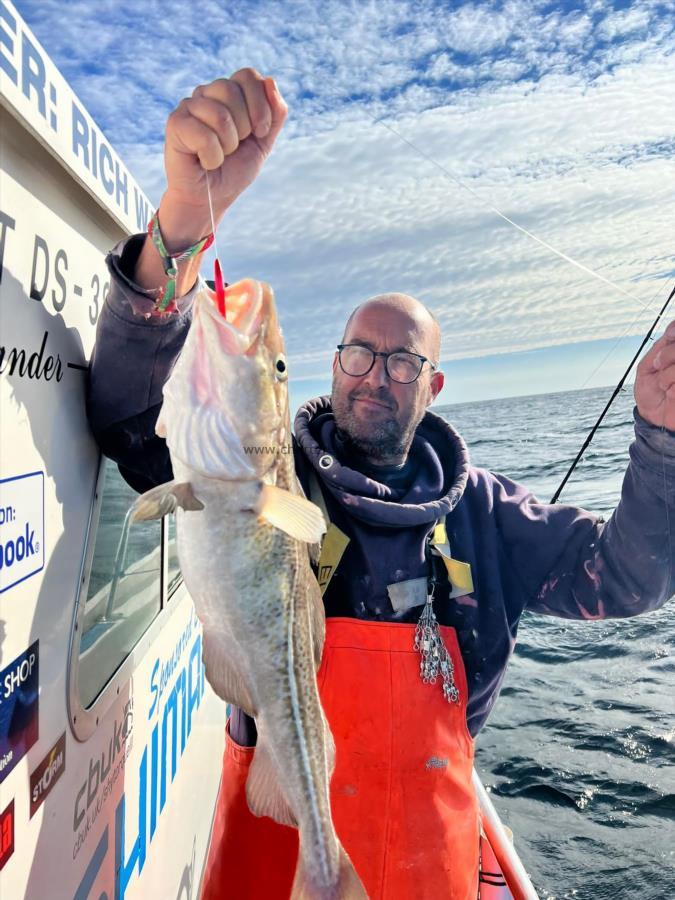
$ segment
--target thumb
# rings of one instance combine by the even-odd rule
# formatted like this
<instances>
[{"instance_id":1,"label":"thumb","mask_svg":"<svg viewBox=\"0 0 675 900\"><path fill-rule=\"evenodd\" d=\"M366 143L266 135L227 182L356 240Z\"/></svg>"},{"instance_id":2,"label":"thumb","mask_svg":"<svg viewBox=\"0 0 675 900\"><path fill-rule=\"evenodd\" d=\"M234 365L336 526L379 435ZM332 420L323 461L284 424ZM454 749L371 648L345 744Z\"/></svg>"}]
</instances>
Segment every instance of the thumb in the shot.
<instances>
[{"instance_id":1,"label":"thumb","mask_svg":"<svg viewBox=\"0 0 675 900\"><path fill-rule=\"evenodd\" d=\"M266 136L258 141L265 153L269 154L286 120L288 113L288 107L279 90L274 79L271 77L264 78L264 85L266 96L272 112L272 120L270 129Z\"/></svg>"}]
</instances>

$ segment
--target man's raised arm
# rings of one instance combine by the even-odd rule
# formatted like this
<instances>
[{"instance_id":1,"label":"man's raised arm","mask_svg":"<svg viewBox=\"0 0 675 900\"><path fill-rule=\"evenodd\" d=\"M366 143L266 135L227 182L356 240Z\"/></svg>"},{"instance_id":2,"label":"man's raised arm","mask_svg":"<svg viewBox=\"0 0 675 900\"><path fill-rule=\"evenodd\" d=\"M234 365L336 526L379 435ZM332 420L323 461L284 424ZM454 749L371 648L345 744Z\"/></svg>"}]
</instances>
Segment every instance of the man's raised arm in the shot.
<instances>
[{"instance_id":1,"label":"man's raised arm","mask_svg":"<svg viewBox=\"0 0 675 900\"><path fill-rule=\"evenodd\" d=\"M639 363L635 385L635 440L630 447L630 459L617 508L607 523L585 511L571 506L542 504L518 486L498 476L495 491L495 511L513 564L520 573L529 610L568 618L593 619L628 617L659 608L675 591L675 322L670 322L663 335Z\"/></svg>"},{"instance_id":2,"label":"man's raised arm","mask_svg":"<svg viewBox=\"0 0 675 900\"><path fill-rule=\"evenodd\" d=\"M111 273L111 289L98 322L96 342L91 360L87 407L90 425L103 452L119 463L122 475L139 492L173 477L166 442L156 436L153 429L162 403L162 388L181 349L189 327L201 256L197 255L180 263L175 281L175 309L162 313L158 307L170 281L155 243L146 235L137 235L113 248L106 261ZM196 88L191 97L182 100L169 117L166 128L165 159L167 186L156 215L166 254L174 257L199 243L212 229L206 178L207 169L216 227L227 209L257 177L287 117L287 108L273 80L247 67L230 76Z\"/></svg>"}]
</instances>

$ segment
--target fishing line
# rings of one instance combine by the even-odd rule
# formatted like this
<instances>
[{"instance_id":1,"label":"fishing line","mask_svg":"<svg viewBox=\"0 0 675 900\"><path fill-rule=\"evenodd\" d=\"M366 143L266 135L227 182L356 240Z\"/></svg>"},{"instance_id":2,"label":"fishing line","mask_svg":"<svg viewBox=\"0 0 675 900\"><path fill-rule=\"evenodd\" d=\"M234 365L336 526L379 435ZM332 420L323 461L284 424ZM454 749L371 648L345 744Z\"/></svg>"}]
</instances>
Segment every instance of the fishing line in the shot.
<instances>
[{"instance_id":1,"label":"fishing line","mask_svg":"<svg viewBox=\"0 0 675 900\"><path fill-rule=\"evenodd\" d=\"M371 117L374 122L381 125L434 166L455 184L469 193L503 220L557 256L583 272L597 279L635 301L646 311L650 311L652 304L660 289L655 294L652 300L648 303L555 247L512 219L453 174L445 167L395 129L380 119ZM656 318L614 391L612 395L551 500L552 504L556 503L560 494L604 419L612 404L622 389L626 379L639 357L675 293L674 288ZM666 519L669 541L671 536L665 469L665 435L662 441L662 466L664 478L664 494L666 509ZM594 371L587 381L598 371L626 333L625 331L602 362ZM665 428L665 419L662 432Z\"/></svg>"},{"instance_id":2,"label":"fishing line","mask_svg":"<svg viewBox=\"0 0 675 900\"><path fill-rule=\"evenodd\" d=\"M556 248L552 245L512 219L468 185L463 182L442 165L386 123L380 119L373 118L374 123L381 125L430 162L454 183L468 192L481 203L490 209L503 220L560 258L589 275L597 279L628 297L647 309L649 308L647 303L617 284Z\"/></svg>"},{"instance_id":3,"label":"fishing line","mask_svg":"<svg viewBox=\"0 0 675 900\"><path fill-rule=\"evenodd\" d=\"M216 259L220 259L217 240L216 228L210 186L209 171L205 169L205 176L211 224L211 228L214 238L214 247Z\"/></svg>"},{"instance_id":4,"label":"fishing line","mask_svg":"<svg viewBox=\"0 0 675 900\"><path fill-rule=\"evenodd\" d=\"M225 286L223 278L217 242L215 217L214 217L212 200L210 186L209 172L205 169L206 184L214 246L216 256L214 264L214 285L215 289L217 306L221 316L226 318L225 293Z\"/></svg>"},{"instance_id":5,"label":"fishing line","mask_svg":"<svg viewBox=\"0 0 675 900\"><path fill-rule=\"evenodd\" d=\"M579 390L583 390L597 373L604 365L617 348L621 342L634 327L638 320L642 318L643 314L641 311L633 319L618 338L600 362L580 386ZM650 302L648 311L650 311L656 297L656 293ZM661 291L659 287L657 294Z\"/></svg>"},{"instance_id":6,"label":"fishing line","mask_svg":"<svg viewBox=\"0 0 675 900\"><path fill-rule=\"evenodd\" d=\"M456 185L470 194L480 203L491 210L502 220L564 261L615 290L639 304L646 311L651 311L651 307L660 289L655 293L653 298L647 303L629 291L560 250L514 220L460 179L444 166L386 122L363 110L375 124L379 124L431 164ZM573 471L589 445L612 404L622 389L625 381L665 311L675 293L674 288L652 325L597 421L553 497L551 503L555 503ZM604 359L585 382L584 386L602 366L631 327L632 322ZM664 413L664 439L662 443L662 465L664 476L664 488L667 483L665 473L665 410ZM666 508L666 516L669 540L671 535L667 493L664 493ZM300 68L284 66L283 69L302 75ZM640 318L640 313L633 322Z\"/></svg>"},{"instance_id":7,"label":"fishing line","mask_svg":"<svg viewBox=\"0 0 675 900\"><path fill-rule=\"evenodd\" d=\"M650 306L634 294L550 244L505 214L489 200L485 199L475 190L465 183L444 166L382 119L372 115L368 110L362 110L374 124L380 125L443 173L452 182L469 193L480 203L491 210L504 221L558 257L585 273L626 296L647 310ZM288 71L304 77L304 73L298 68L291 66L281 66L276 71Z\"/></svg>"}]
</instances>

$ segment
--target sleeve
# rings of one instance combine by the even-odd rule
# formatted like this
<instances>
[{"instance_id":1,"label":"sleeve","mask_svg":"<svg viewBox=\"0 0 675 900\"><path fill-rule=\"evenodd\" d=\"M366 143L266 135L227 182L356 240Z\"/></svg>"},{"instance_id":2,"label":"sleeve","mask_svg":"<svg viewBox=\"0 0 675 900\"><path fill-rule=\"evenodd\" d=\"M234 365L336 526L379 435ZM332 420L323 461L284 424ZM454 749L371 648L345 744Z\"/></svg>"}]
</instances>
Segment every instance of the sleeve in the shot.
<instances>
[{"instance_id":1,"label":"sleeve","mask_svg":"<svg viewBox=\"0 0 675 900\"><path fill-rule=\"evenodd\" d=\"M155 435L154 429L162 401L162 388L183 346L191 321L192 306L199 284L179 301L177 311L164 316L150 315L155 303L150 295L142 291L130 278L146 236L136 235L116 245L106 258L111 277L111 288L98 320L95 345L91 356L87 398L87 416L95 438L103 453L117 463L123 477L136 491L144 491L173 477L168 449L164 440Z\"/></svg>"},{"instance_id":2,"label":"sleeve","mask_svg":"<svg viewBox=\"0 0 675 900\"><path fill-rule=\"evenodd\" d=\"M534 612L572 619L596 619L629 617L660 608L675 592L672 561L675 556L675 433L654 427L643 419L635 410L635 440L629 449L630 461L623 482L620 502L608 522L585 510L569 506L542 504L522 487L500 476L495 476L494 509L507 556L516 570L528 598L526 608Z\"/></svg>"}]
</instances>

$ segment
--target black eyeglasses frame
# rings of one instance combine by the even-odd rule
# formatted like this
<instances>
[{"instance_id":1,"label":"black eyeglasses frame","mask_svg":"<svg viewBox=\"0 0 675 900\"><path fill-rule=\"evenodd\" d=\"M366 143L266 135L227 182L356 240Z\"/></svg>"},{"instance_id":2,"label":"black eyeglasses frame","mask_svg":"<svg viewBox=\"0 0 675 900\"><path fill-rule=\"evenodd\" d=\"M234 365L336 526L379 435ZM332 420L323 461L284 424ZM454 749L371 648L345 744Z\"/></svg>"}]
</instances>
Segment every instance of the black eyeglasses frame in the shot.
<instances>
[{"instance_id":1,"label":"black eyeglasses frame","mask_svg":"<svg viewBox=\"0 0 675 900\"><path fill-rule=\"evenodd\" d=\"M437 367L430 359L420 354L411 351L403 350L392 351L388 353L381 351L375 351L371 348L363 344L356 343L338 344L337 347L339 364L343 373L351 377L362 377L369 373L375 364L377 357L384 357L384 367L388 378L395 383L404 384L411 384L418 380L423 370L424 362L428 363L432 371L436 371ZM411 381L403 382L391 376L388 367L389 357L401 353L406 353L420 360L420 367L416 376ZM346 371L342 363L341 355L343 350L350 347L358 347L362 349L367 350L372 354L372 360L370 365L364 372L359 375L354 375Z\"/></svg>"}]
</instances>

